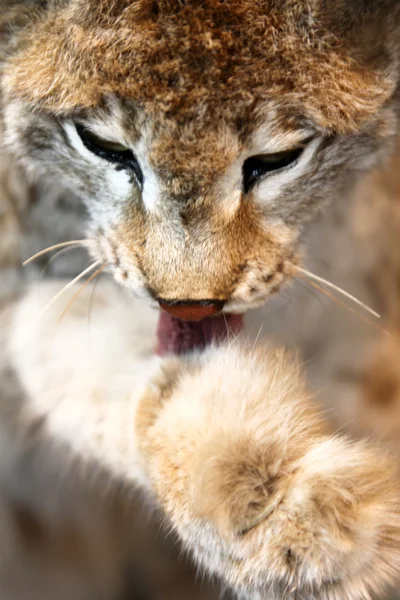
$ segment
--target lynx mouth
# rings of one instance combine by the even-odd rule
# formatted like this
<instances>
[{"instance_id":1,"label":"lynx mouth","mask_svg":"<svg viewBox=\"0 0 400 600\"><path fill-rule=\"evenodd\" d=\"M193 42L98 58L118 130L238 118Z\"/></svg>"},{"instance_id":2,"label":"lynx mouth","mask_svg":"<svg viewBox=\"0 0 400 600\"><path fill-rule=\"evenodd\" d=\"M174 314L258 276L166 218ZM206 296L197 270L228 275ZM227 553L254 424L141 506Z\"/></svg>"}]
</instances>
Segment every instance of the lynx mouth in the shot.
<instances>
[{"instance_id":1,"label":"lynx mouth","mask_svg":"<svg viewBox=\"0 0 400 600\"><path fill-rule=\"evenodd\" d=\"M212 344L218 344L222 343L230 338L238 335L243 326L243 315L237 314L226 314L226 313L196 321L191 321L183 320L161 309L159 316L157 331L157 344L156 351L158 355L172 354L181 355L196 350L201 350Z\"/></svg>"},{"instance_id":2,"label":"lynx mouth","mask_svg":"<svg viewBox=\"0 0 400 600\"><path fill-rule=\"evenodd\" d=\"M182 320L187 321L201 321L208 317L218 315L224 307L225 301L219 300L169 301L157 298L161 309Z\"/></svg>"}]
</instances>

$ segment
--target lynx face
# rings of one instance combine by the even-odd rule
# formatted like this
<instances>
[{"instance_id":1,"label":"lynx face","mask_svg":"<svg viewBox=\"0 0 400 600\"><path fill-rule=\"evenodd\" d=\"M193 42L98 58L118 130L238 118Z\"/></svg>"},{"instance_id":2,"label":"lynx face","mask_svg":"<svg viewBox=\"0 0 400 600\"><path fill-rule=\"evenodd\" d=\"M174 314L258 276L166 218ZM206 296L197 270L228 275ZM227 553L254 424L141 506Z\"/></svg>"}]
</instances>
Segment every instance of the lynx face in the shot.
<instances>
[{"instance_id":1,"label":"lynx face","mask_svg":"<svg viewBox=\"0 0 400 600\"><path fill-rule=\"evenodd\" d=\"M23 36L24 42L5 64L3 82L5 142L32 169L50 175L77 191L86 201L90 216L89 233L93 254L108 264L117 279L141 295L168 302L216 301L228 311L241 311L264 302L290 275L302 225L326 201L345 190L358 172L371 167L390 148L396 131L397 41L392 39L387 22L389 2L380 15L355 10L342 25L343 7L327 11L323 2L262 2L241 0L196 2L131 0L86 2L70 0L43 9ZM381 51L372 50L368 35L373 24L380 28ZM353 32L358 31L359 43L355 44ZM394 6L390 17L398 16Z\"/></svg>"}]
</instances>

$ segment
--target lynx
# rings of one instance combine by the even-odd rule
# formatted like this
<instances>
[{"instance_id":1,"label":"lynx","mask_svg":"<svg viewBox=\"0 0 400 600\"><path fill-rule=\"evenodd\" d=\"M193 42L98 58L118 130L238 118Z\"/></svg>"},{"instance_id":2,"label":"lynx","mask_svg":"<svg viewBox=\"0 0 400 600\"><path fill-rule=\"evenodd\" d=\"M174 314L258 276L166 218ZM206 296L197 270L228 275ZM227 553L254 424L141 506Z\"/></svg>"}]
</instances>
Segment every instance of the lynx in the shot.
<instances>
[{"instance_id":1,"label":"lynx","mask_svg":"<svg viewBox=\"0 0 400 600\"><path fill-rule=\"evenodd\" d=\"M395 0L334 2L319 0L88 0L3 0L0 24L0 128L2 153L33 182L50 182L82 199L87 212L85 245L94 261L83 274L107 270L129 295L102 282L93 302L97 316L90 328L91 343L88 351L86 303L91 281L77 297L73 286L62 297L74 301L65 313L53 283L45 283L39 296L32 289L10 306L8 353L26 397L15 418L19 426L47 448L59 447L67 465L106 477L108 485L142 489L147 504L161 510L167 523L199 569L246 599L361 600L381 593L400 576L400 483L396 454L372 440L358 440L339 432L314 401L295 359L267 344L250 344L241 333L224 344L178 356L154 356L156 307L179 318L227 318L260 306L285 287L301 266L303 231L308 222L395 154L399 124L400 5ZM4 517L4 538L14 540L9 517ZM98 556L100 571L109 558ZM372 413L363 411L367 423Z\"/></svg>"}]
</instances>

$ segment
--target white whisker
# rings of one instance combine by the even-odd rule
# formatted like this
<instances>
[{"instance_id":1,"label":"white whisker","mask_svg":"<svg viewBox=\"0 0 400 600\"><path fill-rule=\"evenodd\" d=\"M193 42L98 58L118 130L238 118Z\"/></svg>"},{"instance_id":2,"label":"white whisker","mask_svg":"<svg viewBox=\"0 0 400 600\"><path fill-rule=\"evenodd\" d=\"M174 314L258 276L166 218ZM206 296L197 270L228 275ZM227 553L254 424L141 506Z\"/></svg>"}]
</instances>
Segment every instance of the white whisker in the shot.
<instances>
[{"instance_id":1,"label":"white whisker","mask_svg":"<svg viewBox=\"0 0 400 600\"><path fill-rule=\"evenodd\" d=\"M253 344L251 351L251 353L253 353L256 347L263 329L264 325L264 323L262 323L260 327L256 337Z\"/></svg>"},{"instance_id":2,"label":"white whisker","mask_svg":"<svg viewBox=\"0 0 400 600\"><path fill-rule=\"evenodd\" d=\"M69 289L76 283L78 282L94 269L102 264L101 261L96 261L89 266L60 290L44 307L39 313L35 321L36 322L47 310L51 306Z\"/></svg>"},{"instance_id":3,"label":"white whisker","mask_svg":"<svg viewBox=\"0 0 400 600\"><path fill-rule=\"evenodd\" d=\"M81 293L90 282L94 279L102 272L105 267L105 264L101 264L101 266L84 282L81 285L69 301L67 305L60 316L58 320L57 325L58 326L68 310L75 300Z\"/></svg>"},{"instance_id":4,"label":"white whisker","mask_svg":"<svg viewBox=\"0 0 400 600\"><path fill-rule=\"evenodd\" d=\"M67 247L59 250L52 256L48 259L46 263L42 269L40 273L39 280L42 280L46 271L54 261L63 255L77 249L82 247L81 244L75 244L77 245Z\"/></svg>"},{"instance_id":5,"label":"white whisker","mask_svg":"<svg viewBox=\"0 0 400 600\"><path fill-rule=\"evenodd\" d=\"M315 280L325 285L346 297L361 307L376 318L379 319L382 317L375 311L355 297L341 288L330 282L296 265L292 265L293 268L303 274L310 278Z\"/></svg>"},{"instance_id":6,"label":"white whisker","mask_svg":"<svg viewBox=\"0 0 400 600\"><path fill-rule=\"evenodd\" d=\"M76 240L59 243L42 250L36 253L27 259L22 263L24 266L30 263L40 257L52 251L57 249L75 245L77 246L80 245L84 247L88 245L88 240L82 239L84 240Z\"/></svg>"}]
</instances>

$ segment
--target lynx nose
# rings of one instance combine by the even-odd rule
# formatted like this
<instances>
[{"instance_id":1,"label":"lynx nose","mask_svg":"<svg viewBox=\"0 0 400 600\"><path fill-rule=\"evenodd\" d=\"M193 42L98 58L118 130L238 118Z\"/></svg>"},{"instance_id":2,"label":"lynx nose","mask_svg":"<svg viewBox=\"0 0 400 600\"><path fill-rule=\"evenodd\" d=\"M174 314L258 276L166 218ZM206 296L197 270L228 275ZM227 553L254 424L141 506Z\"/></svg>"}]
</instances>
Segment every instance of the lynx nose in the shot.
<instances>
[{"instance_id":1,"label":"lynx nose","mask_svg":"<svg viewBox=\"0 0 400 600\"><path fill-rule=\"evenodd\" d=\"M198 321L211 316L215 315L221 311L224 305L224 301L205 300L195 301L170 301L159 299L159 305L163 310L180 319L188 321Z\"/></svg>"}]
</instances>

